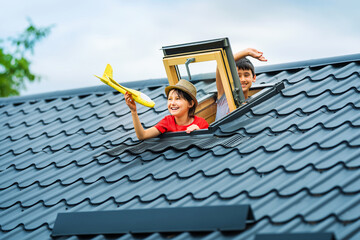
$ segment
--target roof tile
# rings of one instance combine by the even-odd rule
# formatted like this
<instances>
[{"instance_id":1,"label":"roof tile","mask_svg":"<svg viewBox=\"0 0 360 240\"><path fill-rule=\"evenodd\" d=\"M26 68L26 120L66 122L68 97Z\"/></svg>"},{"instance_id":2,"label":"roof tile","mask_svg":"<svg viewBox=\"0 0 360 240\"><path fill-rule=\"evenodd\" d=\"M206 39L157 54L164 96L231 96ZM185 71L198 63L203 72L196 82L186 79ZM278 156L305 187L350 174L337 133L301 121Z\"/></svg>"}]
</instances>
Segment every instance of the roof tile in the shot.
<instances>
[{"instance_id":1,"label":"roof tile","mask_svg":"<svg viewBox=\"0 0 360 240\"><path fill-rule=\"evenodd\" d=\"M258 73L257 82L261 84L282 81L287 85L280 93L254 107L243 116L239 110L231 120L203 134L167 136L140 142L136 139L128 109L121 94L113 92L111 88L92 89L5 100L1 100L0 117L1 134L0 139L0 239L49 239L57 213L64 212L154 208L159 207L209 206L239 204L250 204L254 212L255 222L243 232L176 233L173 239L253 239L259 233L274 233L333 232L337 239L357 239L360 235L360 196L360 102L359 93L360 66L352 55L347 62L344 56L340 62L328 62L295 66ZM167 114L166 99L163 89L165 81L132 83L131 87L142 91L155 100L157 106L153 109L138 106L139 116L145 127L150 127ZM199 79L195 81L200 99L216 90L215 79ZM167 239L170 235L157 233L141 236L145 239ZM133 239L139 237L130 233L111 237L121 239ZM101 235L89 238L109 240L109 236Z\"/></svg>"}]
</instances>

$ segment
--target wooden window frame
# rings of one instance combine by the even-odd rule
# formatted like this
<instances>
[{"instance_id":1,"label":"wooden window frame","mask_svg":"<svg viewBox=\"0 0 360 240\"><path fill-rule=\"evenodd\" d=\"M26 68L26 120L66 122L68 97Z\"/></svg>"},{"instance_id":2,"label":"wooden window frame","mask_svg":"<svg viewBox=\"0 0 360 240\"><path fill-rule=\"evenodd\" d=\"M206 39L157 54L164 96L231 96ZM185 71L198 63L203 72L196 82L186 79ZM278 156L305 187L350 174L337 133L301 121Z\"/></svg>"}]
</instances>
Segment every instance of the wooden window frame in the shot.
<instances>
[{"instance_id":1,"label":"wooden window frame","mask_svg":"<svg viewBox=\"0 0 360 240\"><path fill-rule=\"evenodd\" d=\"M237 108L233 97L232 90L234 87L234 81L232 75L230 71L229 64L227 60L225 51L221 49L217 49L212 51L207 52L187 54L182 56L176 56L164 57L163 62L170 85L175 85L179 80L179 74L176 68L177 65L185 64L188 58L192 58L196 59L191 63L196 63L215 60L217 63L217 67L218 67L225 94L227 99L230 111L231 112Z\"/></svg>"},{"instance_id":2,"label":"wooden window frame","mask_svg":"<svg viewBox=\"0 0 360 240\"><path fill-rule=\"evenodd\" d=\"M190 59L192 59L191 64L208 61L216 61L224 91L228 104L230 113L240 107L245 100L241 87L240 81L237 74L235 63L232 53L229 41L226 37L221 39L217 39L171 46L163 47L164 55L163 62L167 76L170 85L175 85L180 79L180 74L177 66L184 64Z\"/></svg>"}]
</instances>

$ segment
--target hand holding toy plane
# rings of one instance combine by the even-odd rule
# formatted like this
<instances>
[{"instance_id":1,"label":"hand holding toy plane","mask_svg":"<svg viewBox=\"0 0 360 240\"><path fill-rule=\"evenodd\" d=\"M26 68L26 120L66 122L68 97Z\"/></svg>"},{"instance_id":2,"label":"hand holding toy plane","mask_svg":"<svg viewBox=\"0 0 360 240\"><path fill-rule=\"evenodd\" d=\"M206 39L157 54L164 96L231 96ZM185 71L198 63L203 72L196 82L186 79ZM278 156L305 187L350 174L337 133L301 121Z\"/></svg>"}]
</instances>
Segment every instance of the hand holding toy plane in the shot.
<instances>
[{"instance_id":1,"label":"hand holding toy plane","mask_svg":"<svg viewBox=\"0 0 360 240\"><path fill-rule=\"evenodd\" d=\"M95 77L99 78L101 81L118 91L124 94L128 91L132 96L134 100L135 101L145 106L152 108L155 106L155 102L150 99L146 94L140 92L133 89L127 88L122 86L113 79L113 70L110 64L107 64L106 68L102 77L100 77L95 75Z\"/></svg>"}]
</instances>

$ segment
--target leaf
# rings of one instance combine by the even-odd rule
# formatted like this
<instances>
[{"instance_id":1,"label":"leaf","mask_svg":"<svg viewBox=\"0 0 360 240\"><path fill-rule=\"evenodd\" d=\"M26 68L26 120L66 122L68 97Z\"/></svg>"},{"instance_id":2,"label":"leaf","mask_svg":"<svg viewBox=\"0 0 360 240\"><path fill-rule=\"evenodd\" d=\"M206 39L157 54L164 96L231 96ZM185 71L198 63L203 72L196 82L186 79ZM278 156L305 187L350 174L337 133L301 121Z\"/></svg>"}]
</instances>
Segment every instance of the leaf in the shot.
<instances>
[{"instance_id":1,"label":"leaf","mask_svg":"<svg viewBox=\"0 0 360 240\"><path fill-rule=\"evenodd\" d=\"M0 97L3 97L19 95L20 91L26 88L26 82L32 82L36 79L40 79L40 77L35 75L30 69L31 63L29 59L25 57L27 52L34 53L34 48L37 43L43 38L50 34L50 31L53 26L42 28L38 28L29 20L29 25L22 34L15 38L11 37L8 38L11 44L17 48L11 52L11 49L0 46ZM0 38L0 42L1 44L5 41ZM9 46L5 44L4 46Z\"/></svg>"}]
</instances>

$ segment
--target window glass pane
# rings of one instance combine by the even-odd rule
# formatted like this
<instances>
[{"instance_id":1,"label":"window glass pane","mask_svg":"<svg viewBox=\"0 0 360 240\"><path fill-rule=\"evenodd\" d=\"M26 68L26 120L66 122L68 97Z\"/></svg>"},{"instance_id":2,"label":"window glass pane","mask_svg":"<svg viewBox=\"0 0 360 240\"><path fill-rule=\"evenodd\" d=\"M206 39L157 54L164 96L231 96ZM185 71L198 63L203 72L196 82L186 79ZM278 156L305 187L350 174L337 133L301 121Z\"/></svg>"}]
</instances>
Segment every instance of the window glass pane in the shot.
<instances>
[{"instance_id":1,"label":"window glass pane","mask_svg":"<svg viewBox=\"0 0 360 240\"><path fill-rule=\"evenodd\" d=\"M215 73L216 71L217 64L215 60L211 61L210 61L191 63L188 65L189 69L192 79L193 79L195 75L199 74L210 73ZM178 69L180 74L180 78L184 79L189 80L189 79L185 64L181 64L183 65L178 65Z\"/></svg>"}]
</instances>

